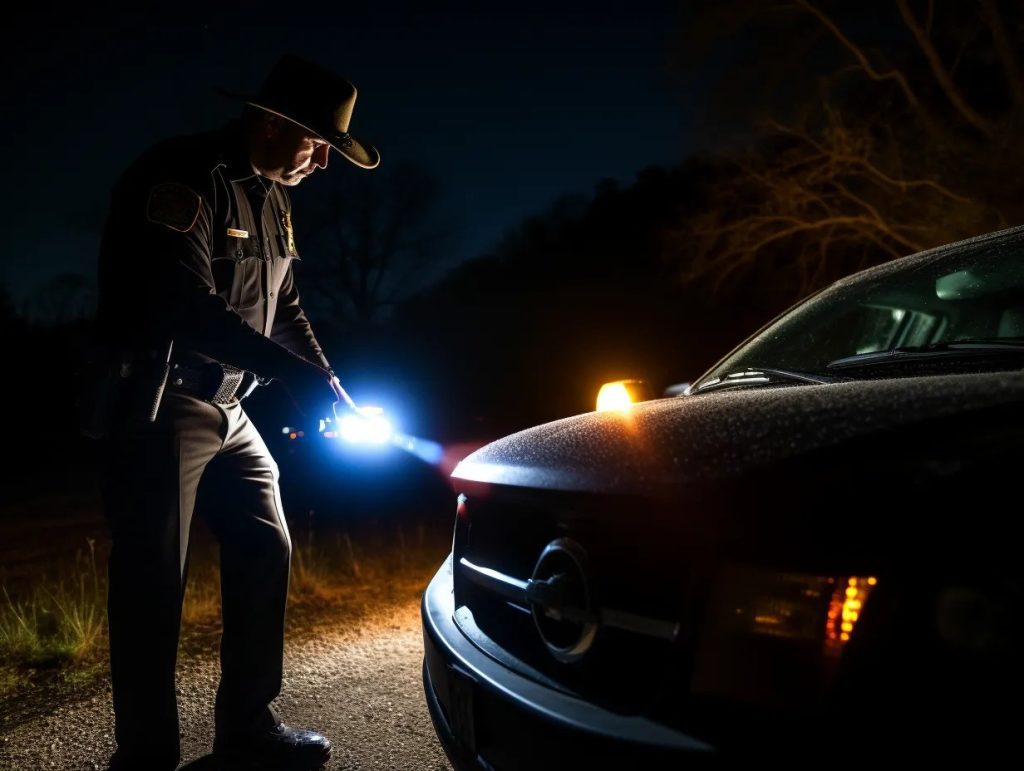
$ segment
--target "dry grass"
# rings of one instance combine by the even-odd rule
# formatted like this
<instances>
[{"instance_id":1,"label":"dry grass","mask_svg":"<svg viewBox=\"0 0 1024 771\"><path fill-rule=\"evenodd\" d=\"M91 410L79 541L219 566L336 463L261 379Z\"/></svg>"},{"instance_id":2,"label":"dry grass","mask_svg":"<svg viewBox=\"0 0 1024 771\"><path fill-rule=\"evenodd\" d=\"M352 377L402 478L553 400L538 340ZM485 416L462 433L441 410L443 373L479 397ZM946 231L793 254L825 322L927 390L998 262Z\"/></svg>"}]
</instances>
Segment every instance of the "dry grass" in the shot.
<instances>
[{"instance_id":1,"label":"dry grass","mask_svg":"<svg viewBox=\"0 0 1024 771\"><path fill-rule=\"evenodd\" d=\"M353 592L357 591L372 602L381 589L410 581L423 585L431 571L435 570L450 546L449 535L429 532L424 526L396 527L355 538L344 532L335 532L313 536L307 532L293 541L293 552L289 604L298 610L326 605L351 605Z\"/></svg>"},{"instance_id":2,"label":"dry grass","mask_svg":"<svg viewBox=\"0 0 1024 771\"><path fill-rule=\"evenodd\" d=\"M190 568L188 582L182 608L182 628L209 626L218 623L220 616L220 574L218 565L209 562L203 562Z\"/></svg>"},{"instance_id":3,"label":"dry grass","mask_svg":"<svg viewBox=\"0 0 1024 771\"><path fill-rule=\"evenodd\" d=\"M8 664L35 666L57 665L87 659L103 638L105 629L105 582L101 580L97 564L94 540L88 538L86 551L79 550L72 570L49 582L45 577L21 599L13 600L5 585L3 589L3 605L0 609L0 657Z\"/></svg>"},{"instance_id":4,"label":"dry grass","mask_svg":"<svg viewBox=\"0 0 1024 771\"><path fill-rule=\"evenodd\" d=\"M86 549L79 550L73 566L43 577L16 595L3 585L0 600L0 696L14 691L38 670L57 670L65 682L103 674L106 655L106 570L97 557L95 540L87 539ZM428 533L424 527L391 528L384 532L379 531L353 538L346 532L315 533L306 531L294 534L289 602L302 619L318 615L304 612L350 603L353 593L397 581L420 582L434 569L447 549L446 536ZM199 550L190 561L190 575L182 612L183 635L216 633L219 629L220 607L219 570L212 552Z\"/></svg>"}]
</instances>

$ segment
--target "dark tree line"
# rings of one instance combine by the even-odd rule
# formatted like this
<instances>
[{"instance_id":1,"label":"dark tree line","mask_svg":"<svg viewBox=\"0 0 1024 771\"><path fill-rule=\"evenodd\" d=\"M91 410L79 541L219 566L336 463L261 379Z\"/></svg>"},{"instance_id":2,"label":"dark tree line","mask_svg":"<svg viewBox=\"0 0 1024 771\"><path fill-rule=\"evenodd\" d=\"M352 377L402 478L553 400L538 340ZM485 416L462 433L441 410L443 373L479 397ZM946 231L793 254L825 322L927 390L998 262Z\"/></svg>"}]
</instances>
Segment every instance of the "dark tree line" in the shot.
<instances>
[{"instance_id":1,"label":"dark tree line","mask_svg":"<svg viewBox=\"0 0 1024 771\"><path fill-rule=\"evenodd\" d=\"M641 376L657 388L696 377L739 337L768 318L776 308L769 299L755 297L739 307L718 301L700 287L679 282L675 263L666 259L665 239L680 218L703 210L723 167L715 162L697 158L676 169L652 168L640 173L633 184L599 183L592 196L564 198L508 233L491 253L457 268L434 288L411 299L402 307L395 334L409 341L410 375L429 386L437 408L448 408L437 420L441 430L477 431L494 434L592 409L599 385L608 380Z\"/></svg>"}]
</instances>

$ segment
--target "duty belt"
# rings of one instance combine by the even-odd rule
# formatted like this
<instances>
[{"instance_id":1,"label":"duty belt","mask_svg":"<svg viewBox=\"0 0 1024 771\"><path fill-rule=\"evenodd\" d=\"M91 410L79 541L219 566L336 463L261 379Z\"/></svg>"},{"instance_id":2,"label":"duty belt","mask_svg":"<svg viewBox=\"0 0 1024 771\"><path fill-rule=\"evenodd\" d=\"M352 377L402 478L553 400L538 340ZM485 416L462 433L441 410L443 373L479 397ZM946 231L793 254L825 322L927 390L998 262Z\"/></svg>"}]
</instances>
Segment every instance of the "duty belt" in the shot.
<instances>
[{"instance_id":1,"label":"duty belt","mask_svg":"<svg viewBox=\"0 0 1024 771\"><path fill-rule=\"evenodd\" d=\"M177 363L172 366L169 378L169 385L174 389L211 403L225 405L243 399L251 393L258 381L255 374L227 365L214 362L197 365Z\"/></svg>"}]
</instances>

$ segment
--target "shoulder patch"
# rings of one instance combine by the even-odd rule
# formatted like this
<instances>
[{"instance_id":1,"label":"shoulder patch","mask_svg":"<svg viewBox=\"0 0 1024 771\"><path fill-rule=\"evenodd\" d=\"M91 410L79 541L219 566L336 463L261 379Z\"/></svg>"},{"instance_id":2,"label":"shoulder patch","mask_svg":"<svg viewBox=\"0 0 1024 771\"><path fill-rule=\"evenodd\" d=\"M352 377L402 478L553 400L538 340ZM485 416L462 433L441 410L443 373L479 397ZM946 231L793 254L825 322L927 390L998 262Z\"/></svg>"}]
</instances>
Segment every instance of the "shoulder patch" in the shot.
<instances>
[{"instance_id":1,"label":"shoulder patch","mask_svg":"<svg viewBox=\"0 0 1024 771\"><path fill-rule=\"evenodd\" d=\"M188 232L196 224L201 206L201 197L189 187L178 183L164 183L151 188L147 208L147 219L152 222L163 225L180 232Z\"/></svg>"}]
</instances>

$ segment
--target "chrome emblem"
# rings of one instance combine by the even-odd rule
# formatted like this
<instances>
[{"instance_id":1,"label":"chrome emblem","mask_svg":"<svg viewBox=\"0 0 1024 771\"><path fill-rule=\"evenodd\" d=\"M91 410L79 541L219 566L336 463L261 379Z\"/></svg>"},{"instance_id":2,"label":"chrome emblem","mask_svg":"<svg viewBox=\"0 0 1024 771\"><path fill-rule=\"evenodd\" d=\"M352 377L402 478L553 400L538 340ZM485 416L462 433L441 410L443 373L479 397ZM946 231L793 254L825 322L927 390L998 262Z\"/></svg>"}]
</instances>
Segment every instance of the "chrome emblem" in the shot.
<instances>
[{"instance_id":1,"label":"chrome emblem","mask_svg":"<svg viewBox=\"0 0 1024 771\"><path fill-rule=\"evenodd\" d=\"M582 658L592 646L596 635L600 615L594 604L589 577L585 551L578 543L566 538L560 538L548 544L540 555L526 588L527 597L538 633L548 650L559 662L572 663Z\"/></svg>"}]
</instances>

